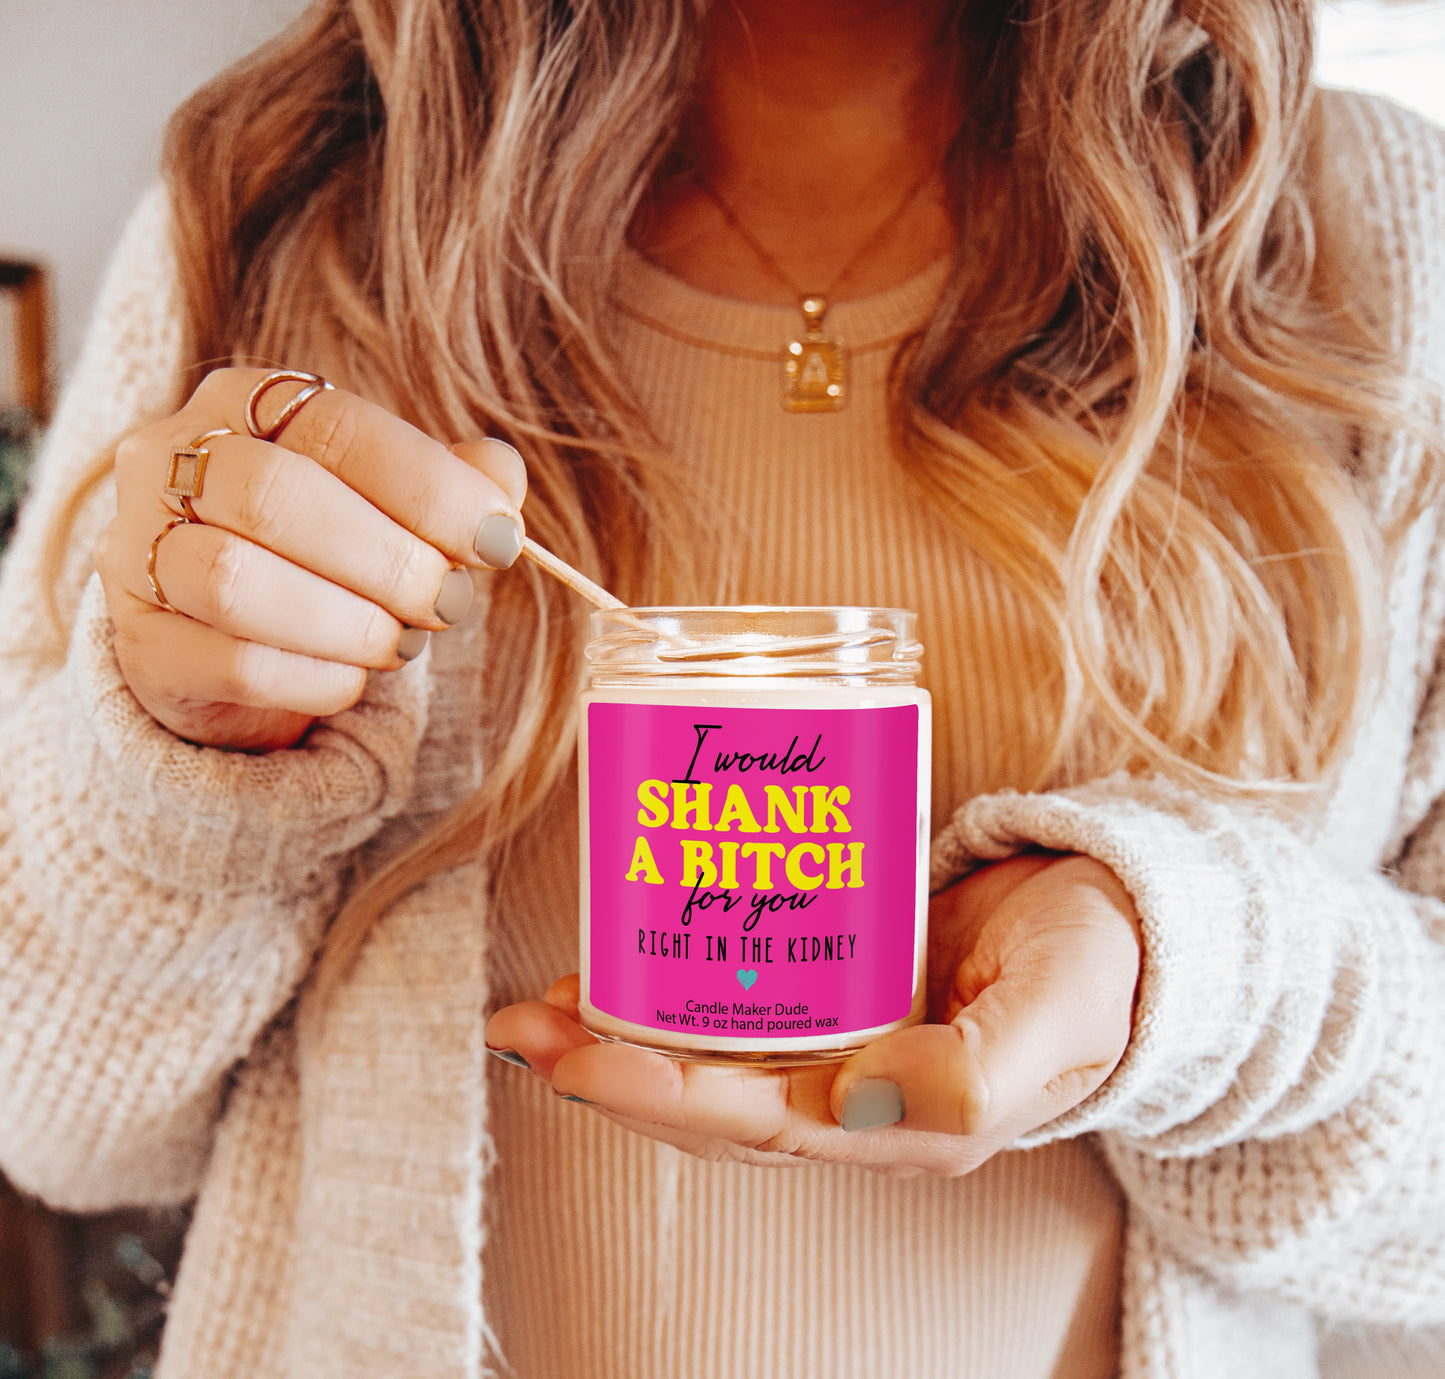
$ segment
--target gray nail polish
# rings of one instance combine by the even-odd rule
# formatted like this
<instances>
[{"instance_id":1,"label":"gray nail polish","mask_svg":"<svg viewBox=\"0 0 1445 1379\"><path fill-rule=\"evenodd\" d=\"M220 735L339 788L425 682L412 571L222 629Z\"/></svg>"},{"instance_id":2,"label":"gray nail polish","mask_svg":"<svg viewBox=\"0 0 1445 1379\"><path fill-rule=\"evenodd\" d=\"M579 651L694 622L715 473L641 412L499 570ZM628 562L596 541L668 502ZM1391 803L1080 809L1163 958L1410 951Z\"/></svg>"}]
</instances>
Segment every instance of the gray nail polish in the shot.
<instances>
[{"instance_id":1,"label":"gray nail polish","mask_svg":"<svg viewBox=\"0 0 1445 1379\"><path fill-rule=\"evenodd\" d=\"M485 518L480 525L474 539L474 548L478 556L489 565L498 569L508 568L515 562L522 548L522 533L516 521L505 513L494 513Z\"/></svg>"},{"instance_id":2,"label":"gray nail polish","mask_svg":"<svg viewBox=\"0 0 1445 1379\"><path fill-rule=\"evenodd\" d=\"M498 1048L488 1045L488 1051L504 1061L522 1068L529 1068L530 1066L526 1059L516 1051L508 1048Z\"/></svg>"},{"instance_id":3,"label":"gray nail polish","mask_svg":"<svg viewBox=\"0 0 1445 1379\"><path fill-rule=\"evenodd\" d=\"M401 635L397 648L397 657L406 662L410 662L420 655L426 646L430 635L428 631L420 628L405 627Z\"/></svg>"},{"instance_id":4,"label":"gray nail polish","mask_svg":"<svg viewBox=\"0 0 1445 1379\"><path fill-rule=\"evenodd\" d=\"M459 622L466 614L472 603L474 591L470 575L465 569L455 569L448 572L443 581L434 609L437 618L450 626Z\"/></svg>"},{"instance_id":5,"label":"gray nail polish","mask_svg":"<svg viewBox=\"0 0 1445 1379\"><path fill-rule=\"evenodd\" d=\"M864 1079L854 1084L847 1094L840 1121L841 1128L848 1132L882 1128L898 1123L904 1117L904 1106L901 1090L895 1082L883 1079Z\"/></svg>"},{"instance_id":6,"label":"gray nail polish","mask_svg":"<svg viewBox=\"0 0 1445 1379\"><path fill-rule=\"evenodd\" d=\"M594 1103L582 1097L571 1094L560 1094L559 1092L558 1096L561 1100L589 1106L594 1104Z\"/></svg>"}]
</instances>

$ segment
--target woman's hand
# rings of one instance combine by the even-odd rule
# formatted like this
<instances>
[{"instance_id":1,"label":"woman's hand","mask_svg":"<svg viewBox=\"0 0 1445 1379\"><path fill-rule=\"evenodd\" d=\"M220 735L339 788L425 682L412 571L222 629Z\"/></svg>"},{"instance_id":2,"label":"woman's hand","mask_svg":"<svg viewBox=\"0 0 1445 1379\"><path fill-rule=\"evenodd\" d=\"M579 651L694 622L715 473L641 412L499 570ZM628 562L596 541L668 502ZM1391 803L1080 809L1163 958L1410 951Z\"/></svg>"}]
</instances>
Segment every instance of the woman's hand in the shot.
<instances>
[{"instance_id":1,"label":"woman's hand","mask_svg":"<svg viewBox=\"0 0 1445 1379\"><path fill-rule=\"evenodd\" d=\"M933 899L930 912L930 1020L880 1038L842 1064L777 1070L685 1063L626 1045L598 1042L579 1025L577 976L556 982L544 1000L500 1009L489 1022L486 1041L493 1049L516 1052L562 1096L586 1101L625 1126L703 1157L759 1163L838 1161L900 1171L966 1174L1022 1134L1060 1115L1094 1091L1120 1061L1128 1041L1140 958L1138 918L1127 892L1109 869L1090 858L1026 855L984 868Z\"/></svg>"},{"instance_id":2,"label":"woman's hand","mask_svg":"<svg viewBox=\"0 0 1445 1379\"><path fill-rule=\"evenodd\" d=\"M322 391L303 406L273 444L249 436L245 419L246 400L265 372L227 368L210 374L180 412L124 439L116 457L117 513L97 543L95 558L115 631L119 665L137 699L160 723L193 742L251 750L292 745L316 718L335 714L360 699L369 670L393 670L420 653L429 631L444 629L464 615L472 597L470 575L462 568L510 565L520 547L526 476L519 455L502 441L482 441L449 449L374 404L339 391ZM222 426L238 433L211 438L202 492L191 499L197 523L174 526L155 547L155 577L174 612L159 605L146 571L155 538L182 513L178 499L163 492L173 451ZM268 389L259 407L262 426L275 418L301 385L292 383Z\"/></svg>"}]
</instances>

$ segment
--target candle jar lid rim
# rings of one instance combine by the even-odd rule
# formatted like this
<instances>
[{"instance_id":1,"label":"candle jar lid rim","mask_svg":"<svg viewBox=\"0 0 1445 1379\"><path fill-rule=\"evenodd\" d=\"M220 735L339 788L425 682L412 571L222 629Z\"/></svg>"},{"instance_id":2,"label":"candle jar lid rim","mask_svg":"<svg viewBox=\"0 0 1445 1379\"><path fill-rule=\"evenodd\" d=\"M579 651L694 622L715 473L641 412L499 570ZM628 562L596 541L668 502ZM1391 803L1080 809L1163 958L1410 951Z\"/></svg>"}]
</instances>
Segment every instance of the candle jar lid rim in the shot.
<instances>
[{"instance_id":1,"label":"candle jar lid rim","mask_svg":"<svg viewBox=\"0 0 1445 1379\"><path fill-rule=\"evenodd\" d=\"M915 678L922 649L915 636L916 614L908 609L846 605L751 605L638 607L594 612L591 617L592 638L585 651L593 676L614 674L821 677L847 676L894 680Z\"/></svg>"},{"instance_id":2,"label":"candle jar lid rim","mask_svg":"<svg viewBox=\"0 0 1445 1379\"><path fill-rule=\"evenodd\" d=\"M622 612L640 617L685 614L737 614L774 615L860 613L887 616L917 617L914 610L892 605L813 604L794 603L776 604L755 603L751 604L724 604L630 605L620 609L599 609L592 612L592 619L613 617Z\"/></svg>"}]
</instances>

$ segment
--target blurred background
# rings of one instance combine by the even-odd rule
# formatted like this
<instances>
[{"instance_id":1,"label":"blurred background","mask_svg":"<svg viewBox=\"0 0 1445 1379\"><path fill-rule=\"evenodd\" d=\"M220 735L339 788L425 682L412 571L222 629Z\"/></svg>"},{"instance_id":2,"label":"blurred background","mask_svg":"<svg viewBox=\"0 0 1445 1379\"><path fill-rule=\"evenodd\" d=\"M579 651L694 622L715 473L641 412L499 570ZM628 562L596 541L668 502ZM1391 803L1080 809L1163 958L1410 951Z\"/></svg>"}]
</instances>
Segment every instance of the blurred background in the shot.
<instances>
[{"instance_id":1,"label":"blurred background","mask_svg":"<svg viewBox=\"0 0 1445 1379\"><path fill-rule=\"evenodd\" d=\"M201 82L281 28L304 7L298 0L0 0L0 546L23 490L26 465L80 346L93 293L128 211L156 173L163 125L172 108ZM147 1379L186 1222L185 1210L119 1213L86 1219L51 1213L0 1183L0 1379ZM1381 92L1445 125L1445 0L1338 0L1322 7L1318 76L1323 83Z\"/></svg>"}]
</instances>

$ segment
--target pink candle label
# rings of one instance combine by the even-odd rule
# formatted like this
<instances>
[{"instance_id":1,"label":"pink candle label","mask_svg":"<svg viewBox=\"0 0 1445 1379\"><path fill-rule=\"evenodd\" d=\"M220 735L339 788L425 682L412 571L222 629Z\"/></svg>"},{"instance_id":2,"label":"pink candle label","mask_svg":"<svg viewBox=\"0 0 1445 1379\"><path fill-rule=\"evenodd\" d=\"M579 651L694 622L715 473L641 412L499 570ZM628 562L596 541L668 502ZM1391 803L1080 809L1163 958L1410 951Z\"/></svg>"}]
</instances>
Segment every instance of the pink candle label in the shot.
<instances>
[{"instance_id":1,"label":"pink candle label","mask_svg":"<svg viewBox=\"0 0 1445 1379\"><path fill-rule=\"evenodd\" d=\"M736 708L595 703L587 707L591 1004L608 1015L654 1029L742 1039L804 1039L885 1025L908 1017L913 1000L919 848L919 710L916 705L850 709Z\"/></svg>"}]
</instances>

